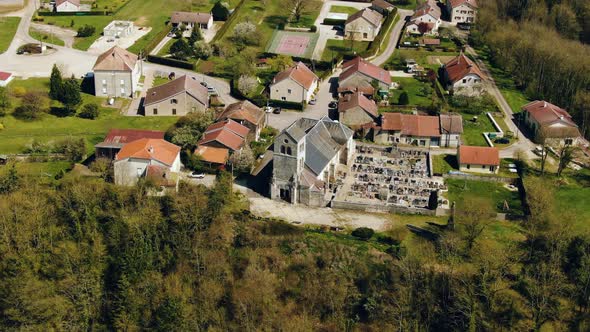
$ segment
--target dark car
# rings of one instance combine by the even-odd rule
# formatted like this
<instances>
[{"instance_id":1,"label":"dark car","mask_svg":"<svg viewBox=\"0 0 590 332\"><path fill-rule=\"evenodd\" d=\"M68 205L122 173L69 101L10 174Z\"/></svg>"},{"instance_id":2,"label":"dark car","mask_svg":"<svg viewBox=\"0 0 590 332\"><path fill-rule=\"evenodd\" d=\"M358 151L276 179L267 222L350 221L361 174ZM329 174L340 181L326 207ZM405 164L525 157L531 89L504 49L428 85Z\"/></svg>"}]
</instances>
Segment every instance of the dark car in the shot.
<instances>
[{"instance_id":1,"label":"dark car","mask_svg":"<svg viewBox=\"0 0 590 332\"><path fill-rule=\"evenodd\" d=\"M466 31L471 29L471 24L467 23L458 23L457 26L460 30L466 30Z\"/></svg>"},{"instance_id":2,"label":"dark car","mask_svg":"<svg viewBox=\"0 0 590 332\"><path fill-rule=\"evenodd\" d=\"M328 108L336 108L338 104L337 101L331 101L328 106L330 107Z\"/></svg>"},{"instance_id":3,"label":"dark car","mask_svg":"<svg viewBox=\"0 0 590 332\"><path fill-rule=\"evenodd\" d=\"M274 114L280 114L281 112L281 108L279 107L275 107L273 111Z\"/></svg>"}]
</instances>

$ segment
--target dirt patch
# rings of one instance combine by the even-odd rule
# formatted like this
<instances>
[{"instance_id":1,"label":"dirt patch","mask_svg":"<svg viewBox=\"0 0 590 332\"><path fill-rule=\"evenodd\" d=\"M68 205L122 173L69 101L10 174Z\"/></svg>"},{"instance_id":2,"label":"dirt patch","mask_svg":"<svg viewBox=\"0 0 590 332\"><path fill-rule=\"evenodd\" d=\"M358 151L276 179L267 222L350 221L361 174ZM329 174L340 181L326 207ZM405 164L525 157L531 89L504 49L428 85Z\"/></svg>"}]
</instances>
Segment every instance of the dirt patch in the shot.
<instances>
[{"instance_id":1,"label":"dirt patch","mask_svg":"<svg viewBox=\"0 0 590 332\"><path fill-rule=\"evenodd\" d=\"M452 59L456 57L454 56L427 56L427 60L428 64L439 64L439 60L442 64L446 63Z\"/></svg>"}]
</instances>

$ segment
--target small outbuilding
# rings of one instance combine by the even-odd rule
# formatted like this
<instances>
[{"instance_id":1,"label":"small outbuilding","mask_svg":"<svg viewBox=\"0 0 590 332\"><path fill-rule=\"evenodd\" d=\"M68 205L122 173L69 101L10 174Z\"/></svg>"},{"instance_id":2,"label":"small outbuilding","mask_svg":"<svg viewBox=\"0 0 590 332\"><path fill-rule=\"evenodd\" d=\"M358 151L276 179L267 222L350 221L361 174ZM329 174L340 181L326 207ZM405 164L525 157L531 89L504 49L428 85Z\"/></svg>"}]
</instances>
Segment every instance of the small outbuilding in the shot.
<instances>
[{"instance_id":1,"label":"small outbuilding","mask_svg":"<svg viewBox=\"0 0 590 332\"><path fill-rule=\"evenodd\" d=\"M499 150L497 148L491 147L467 146L463 145L458 148L457 157L460 171L473 172L479 173L494 174L498 173L500 166Z\"/></svg>"},{"instance_id":2,"label":"small outbuilding","mask_svg":"<svg viewBox=\"0 0 590 332\"><path fill-rule=\"evenodd\" d=\"M126 21L114 20L106 26L103 30L103 35L106 37L122 38L130 36L133 32L134 28L134 23L131 21Z\"/></svg>"}]
</instances>

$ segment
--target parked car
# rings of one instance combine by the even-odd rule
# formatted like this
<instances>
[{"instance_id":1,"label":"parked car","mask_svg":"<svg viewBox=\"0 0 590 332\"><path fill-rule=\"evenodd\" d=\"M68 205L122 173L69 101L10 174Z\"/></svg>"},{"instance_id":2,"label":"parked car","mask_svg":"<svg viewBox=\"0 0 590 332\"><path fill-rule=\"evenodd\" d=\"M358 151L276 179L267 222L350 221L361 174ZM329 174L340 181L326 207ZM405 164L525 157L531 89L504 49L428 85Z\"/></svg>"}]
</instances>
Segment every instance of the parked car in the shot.
<instances>
[{"instance_id":1,"label":"parked car","mask_svg":"<svg viewBox=\"0 0 590 332\"><path fill-rule=\"evenodd\" d=\"M212 94L216 93L216 89L213 87L207 87L208 92L211 94Z\"/></svg>"},{"instance_id":2,"label":"parked car","mask_svg":"<svg viewBox=\"0 0 590 332\"><path fill-rule=\"evenodd\" d=\"M280 107L276 107L275 109L274 107L273 113L275 114L279 114L281 113L281 109Z\"/></svg>"},{"instance_id":3,"label":"parked car","mask_svg":"<svg viewBox=\"0 0 590 332\"><path fill-rule=\"evenodd\" d=\"M205 176L205 174L196 172L192 172L187 176L190 178L199 179L203 179Z\"/></svg>"},{"instance_id":4,"label":"parked car","mask_svg":"<svg viewBox=\"0 0 590 332\"><path fill-rule=\"evenodd\" d=\"M328 106L330 107L328 108L336 108L338 104L337 101L331 101Z\"/></svg>"},{"instance_id":5,"label":"parked car","mask_svg":"<svg viewBox=\"0 0 590 332\"><path fill-rule=\"evenodd\" d=\"M207 83L203 81L204 82L200 82L201 85L205 87L208 87Z\"/></svg>"}]
</instances>

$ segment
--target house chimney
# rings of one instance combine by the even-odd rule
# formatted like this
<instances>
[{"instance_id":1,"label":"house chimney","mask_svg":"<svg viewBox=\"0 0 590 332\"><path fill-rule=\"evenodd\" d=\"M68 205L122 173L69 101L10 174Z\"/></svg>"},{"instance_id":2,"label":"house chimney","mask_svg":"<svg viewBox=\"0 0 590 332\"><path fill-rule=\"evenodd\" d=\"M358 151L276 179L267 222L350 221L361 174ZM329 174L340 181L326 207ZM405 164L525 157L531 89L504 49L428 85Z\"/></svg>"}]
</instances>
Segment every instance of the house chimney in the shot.
<instances>
[{"instance_id":1,"label":"house chimney","mask_svg":"<svg viewBox=\"0 0 590 332\"><path fill-rule=\"evenodd\" d=\"M154 150L153 146L149 146L148 148L148 152L151 153L155 152L154 151Z\"/></svg>"},{"instance_id":2,"label":"house chimney","mask_svg":"<svg viewBox=\"0 0 590 332\"><path fill-rule=\"evenodd\" d=\"M545 100L543 103L543 107L546 108L547 107L547 103Z\"/></svg>"}]
</instances>

